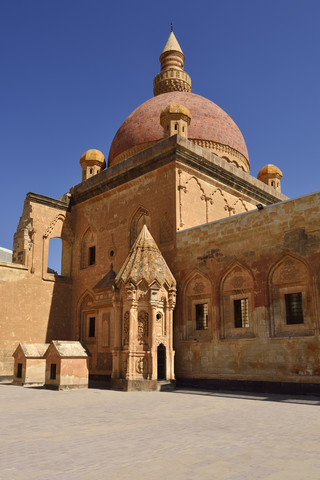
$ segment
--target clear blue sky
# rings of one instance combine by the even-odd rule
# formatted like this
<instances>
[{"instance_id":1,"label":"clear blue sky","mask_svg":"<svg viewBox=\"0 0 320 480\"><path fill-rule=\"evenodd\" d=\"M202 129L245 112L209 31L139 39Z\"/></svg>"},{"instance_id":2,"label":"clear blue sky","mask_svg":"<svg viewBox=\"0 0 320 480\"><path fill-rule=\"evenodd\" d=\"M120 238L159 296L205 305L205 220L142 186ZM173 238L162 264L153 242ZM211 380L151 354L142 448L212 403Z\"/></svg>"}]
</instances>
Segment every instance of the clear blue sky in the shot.
<instances>
[{"instance_id":1,"label":"clear blue sky","mask_svg":"<svg viewBox=\"0 0 320 480\"><path fill-rule=\"evenodd\" d=\"M232 117L242 131L248 148L252 175L256 176L261 167L268 163L275 163L285 173L281 188L286 195L293 197L319 190L320 84L320 0L247 0L149 1L47 0L4 1L0 3L1 83L0 114L1 178L0 202L1 214L0 246L10 248L23 206L26 193L30 191L58 198L81 180L80 157L88 148L98 148L107 156L114 135L125 118L140 104L152 96L152 79L159 71L159 56L170 32L170 21L186 57L185 69L191 75L193 91L214 101Z\"/></svg>"}]
</instances>

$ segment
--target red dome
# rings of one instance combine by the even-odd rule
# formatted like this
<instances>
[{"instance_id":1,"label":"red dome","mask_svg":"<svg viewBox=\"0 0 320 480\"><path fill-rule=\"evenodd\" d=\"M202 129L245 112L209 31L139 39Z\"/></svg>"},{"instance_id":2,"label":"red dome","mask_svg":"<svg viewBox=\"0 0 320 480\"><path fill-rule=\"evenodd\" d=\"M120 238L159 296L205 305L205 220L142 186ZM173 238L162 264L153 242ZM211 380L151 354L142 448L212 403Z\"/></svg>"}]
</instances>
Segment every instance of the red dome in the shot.
<instances>
[{"instance_id":1,"label":"red dome","mask_svg":"<svg viewBox=\"0 0 320 480\"><path fill-rule=\"evenodd\" d=\"M163 129L160 124L160 115L163 109L171 102L176 102L181 104L189 109L191 114L191 123L188 129L188 138L191 140L204 140L216 142L230 147L240 153L248 160L248 154L245 142L239 129L232 119L219 107L209 100L201 96L195 94L184 92L170 92L156 96L145 102L132 112L129 116L123 123L117 132L114 138L110 149L108 162L109 166L118 163L116 157L127 150L142 144L153 142L163 139Z\"/></svg>"}]
</instances>

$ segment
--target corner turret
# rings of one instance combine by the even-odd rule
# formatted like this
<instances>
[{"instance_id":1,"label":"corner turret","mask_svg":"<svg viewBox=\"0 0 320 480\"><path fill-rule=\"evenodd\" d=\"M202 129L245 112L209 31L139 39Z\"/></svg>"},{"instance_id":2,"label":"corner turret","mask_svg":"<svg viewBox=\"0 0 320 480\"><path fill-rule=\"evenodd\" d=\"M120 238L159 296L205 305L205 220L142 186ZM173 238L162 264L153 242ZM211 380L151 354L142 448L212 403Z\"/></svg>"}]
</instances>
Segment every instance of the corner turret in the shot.
<instances>
[{"instance_id":1,"label":"corner turret","mask_svg":"<svg viewBox=\"0 0 320 480\"><path fill-rule=\"evenodd\" d=\"M80 164L82 168L82 182L86 180L92 176L97 174L101 172L106 166L105 158L102 152L98 150L94 149L90 149L83 154L80 159Z\"/></svg>"}]
</instances>

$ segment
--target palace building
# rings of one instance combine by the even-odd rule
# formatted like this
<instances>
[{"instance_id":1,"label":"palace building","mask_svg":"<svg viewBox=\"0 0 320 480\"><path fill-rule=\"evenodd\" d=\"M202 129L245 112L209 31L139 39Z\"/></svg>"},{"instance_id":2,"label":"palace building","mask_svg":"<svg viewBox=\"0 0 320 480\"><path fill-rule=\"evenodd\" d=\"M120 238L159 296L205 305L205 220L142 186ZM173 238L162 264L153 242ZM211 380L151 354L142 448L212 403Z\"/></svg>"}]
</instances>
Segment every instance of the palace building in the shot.
<instances>
[{"instance_id":1,"label":"palace building","mask_svg":"<svg viewBox=\"0 0 320 480\"><path fill-rule=\"evenodd\" d=\"M124 390L159 389L159 385L179 385L262 389L303 392L320 392L319 320L320 268L320 229L319 192L291 200L281 193L281 170L270 164L262 168L256 178L250 175L249 155L240 129L224 111L210 100L191 92L191 78L184 70L184 55L172 31L160 57L161 71L154 79L154 97L141 104L120 126L110 146L107 169L104 154L92 148L81 156L82 181L58 200L28 192L14 239L12 263L0 262L0 376L5 379L13 376L13 354L19 343L48 343L52 341L81 341L90 353L89 370L91 377L115 388ZM53 237L62 239L61 276L48 269L48 253Z\"/></svg>"}]
</instances>

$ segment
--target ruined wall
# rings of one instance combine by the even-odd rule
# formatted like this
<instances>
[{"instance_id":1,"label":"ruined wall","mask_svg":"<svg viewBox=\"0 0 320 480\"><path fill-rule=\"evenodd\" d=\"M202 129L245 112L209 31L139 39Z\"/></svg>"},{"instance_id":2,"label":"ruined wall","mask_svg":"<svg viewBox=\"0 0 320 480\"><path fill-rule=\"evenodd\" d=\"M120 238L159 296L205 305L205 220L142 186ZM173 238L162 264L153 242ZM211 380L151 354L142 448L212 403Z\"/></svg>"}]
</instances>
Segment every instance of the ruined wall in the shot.
<instances>
[{"instance_id":1,"label":"ruined wall","mask_svg":"<svg viewBox=\"0 0 320 480\"><path fill-rule=\"evenodd\" d=\"M176 254L169 265L178 283L177 306L175 312L175 339L176 361L175 366L177 378L251 380L316 383L320 382L319 335L320 213L319 208L320 194L316 193L199 227L179 232L176 239ZM196 303L208 305L208 329L196 329L195 307ZM288 302L297 296L301 312L287 320ZM243 325L235 325L236 311L242 298L247 312L243 316ZM298 323L289 323L292 319Z\"/></svg>"},{"instance_id":2,"label":"ruined wall","mask_svg":"<svg viewBox=\"0 0 320 480\"><path fill-rule=\"evenodd\" d=\"M40 195L28 194L25 203L23 213L14 240L13 263L0 263L0 377L13 376L13 361L12 354L20 342L41 343L48 342L53 339L70 339L71 298L71 279L70 275L71 255L71 248L73 240L72 230L67 224L67 206L65 202L52 199ZM62 270L70 276L59 276L47 273L47 265L49 240L54 237L61 237L65 246L62 260L65 265Z\"/></svg>"}]
</instances>

